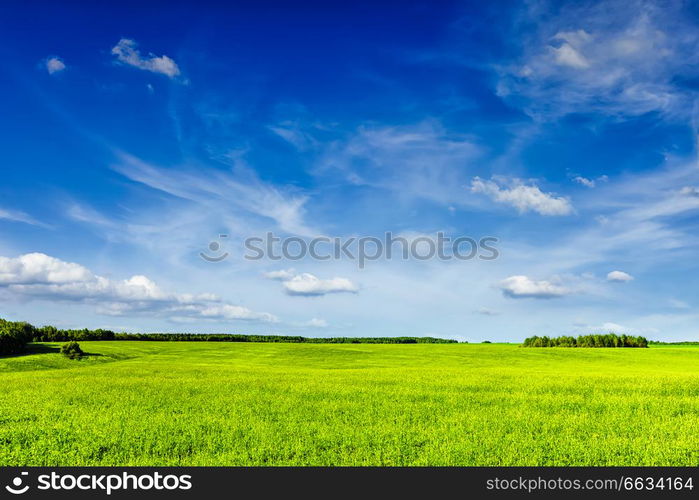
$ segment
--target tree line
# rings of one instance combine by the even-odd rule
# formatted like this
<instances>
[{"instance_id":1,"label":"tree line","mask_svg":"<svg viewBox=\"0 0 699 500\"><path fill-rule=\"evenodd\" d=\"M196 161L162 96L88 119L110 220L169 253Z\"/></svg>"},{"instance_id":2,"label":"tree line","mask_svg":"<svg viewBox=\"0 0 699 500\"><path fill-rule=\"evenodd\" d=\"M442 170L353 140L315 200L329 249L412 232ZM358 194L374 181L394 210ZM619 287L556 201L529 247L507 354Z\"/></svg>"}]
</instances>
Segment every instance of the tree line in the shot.
<instances>
[{"instance_id":1,"label":"tree line","mask_svg":"<svg viewBox=\"0 0 699 500\"><path fill-rule=\"evenodd\" d=\"M660 341L655 341L651 340L648 345L699 345L699 341L676 341L672 342Z\"/></svg>"},{"instance_id":2,"label":"tree line","mask_svg":"<svg viewBox=\"0 0 699 500\"><path fill-rule=\"evenodd\" d=\"M298 336L272 335L173 333L118 333L105 329L59 329L53 326L36 327L26 322L12 322L0 318L0 355L14 354L22 351L28 342L57 342L110 340L121 341L178 341L300 343L355 344L436 344L458 343L456 340L430 337L348 337L313 338ZM522 347L648 347L649 343L646 337L610 334L553 337L543 336L535 336L525 339Z\"/></svg>"},{"instance_id":3,"label":"tree line","mask_svg":"<svg viewBox=\"0 0 699 500\"><path fill-rule=\"evenodd\" d=\"M116 333L110 330L102 329L59 329L53 326L36 327L26 322L13 322L0 319L0 355L13 354L22 351L28 342L57 342L113 340L122 341L185 341L230 342L310 343L355 344L397 344L456 343L456 340L427 337L349 337L311 338L300 336L231 334L164 333Z\"/></svg>"},{"instance_id":4,"label":"tree line","mask_svg":"<svg viewBox=\"0 0 699 500\"><path fill-rule=\"evenodd\" d=\"M554 337L542 336L543 337L535 336L526 338L522 347L623 347L634 347L643 348L648 347L649 341L644 337L640 336L618 335L612 333L604 334L582 335L577 337L567 336Z\"/></svg>"},{"instance_id":5,"label":"tree line","mask_svg":"<svg viewBox=\"0 0 699 500\"><path fill-rule=\"evenodd\" d=\"M132 334L122 333L116 333L114 340L174 341L244 342L293 343L318 343L347 344L408 344L431 343L457 343L457 340L428 337L336 337L314 338L299 336L269 335L229 334L166 333L136 333Z\"/></svg>"}]
</instances>

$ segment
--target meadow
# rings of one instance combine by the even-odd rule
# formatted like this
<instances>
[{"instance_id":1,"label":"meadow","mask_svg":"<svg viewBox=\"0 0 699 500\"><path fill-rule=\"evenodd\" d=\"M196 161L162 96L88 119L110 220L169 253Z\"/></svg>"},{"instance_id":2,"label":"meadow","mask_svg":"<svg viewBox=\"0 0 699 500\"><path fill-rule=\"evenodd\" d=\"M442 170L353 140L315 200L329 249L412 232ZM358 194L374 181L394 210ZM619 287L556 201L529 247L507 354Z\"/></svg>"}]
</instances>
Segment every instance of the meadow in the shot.
<instances>
[{"instance_id":1,"label":"meadow","mask_svg":"<svg viewBox=\"0 0 699 500\"><path fill-rule=\"evenodd\" d=\"M34 343L26 355L0 357L0 465L50 466L63 465L333 465L344 466L505 465L699 465L699 346L652 346L646 349L613 349L527 348L506 344L429 344L395 345L100 341L79 343L88 356L75 361L58 354L59 343Z\"/></svg>"}]
</instances>

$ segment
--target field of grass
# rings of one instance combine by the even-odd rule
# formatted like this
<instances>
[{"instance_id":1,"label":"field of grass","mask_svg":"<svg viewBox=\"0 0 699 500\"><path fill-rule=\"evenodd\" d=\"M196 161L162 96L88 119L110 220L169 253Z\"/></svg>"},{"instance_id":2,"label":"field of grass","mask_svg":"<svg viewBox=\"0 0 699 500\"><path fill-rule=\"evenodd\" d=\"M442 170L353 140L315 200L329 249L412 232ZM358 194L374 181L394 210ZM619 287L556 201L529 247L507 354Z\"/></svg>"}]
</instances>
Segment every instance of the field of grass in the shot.
<instances>
[{"instance_id":1,"label":"field of grass","mask_svg":"<svg viewBox=\"0 0 699 500\"><path fill-rule=\"evenodd\" d=\"M699 465L699 346L662 346L640 349L521 348L513 345L350 345L100 341L79 343L90 356L75 362L57 354L58 344L33 344L33 354L0 359L0 465L516 465Z\"/></svg>"}]
</instances>

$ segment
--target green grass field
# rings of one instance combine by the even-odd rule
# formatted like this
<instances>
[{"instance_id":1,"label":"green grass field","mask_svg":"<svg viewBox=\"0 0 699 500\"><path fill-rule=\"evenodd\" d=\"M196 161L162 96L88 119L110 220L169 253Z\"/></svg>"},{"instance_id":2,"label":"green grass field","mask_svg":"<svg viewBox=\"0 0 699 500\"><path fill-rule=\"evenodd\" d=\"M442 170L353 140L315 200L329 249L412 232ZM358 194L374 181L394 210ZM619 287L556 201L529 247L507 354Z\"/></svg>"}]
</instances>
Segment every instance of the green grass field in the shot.
<instances>
[{"instance_id":1,"label":"green grass field","mask_svg":"<svg viewBox=\"0 0 699 500\"><path fill-rule=\"evenodd\" d=\"M521 348L513 345L351 345L101 341L79 343L92 356L73 362L56 353L58 344L33 344L33 354L0 359L0 465L543 465L699 465L699 347L653 347L646 349Z\"/></svg>"}]
</instances>

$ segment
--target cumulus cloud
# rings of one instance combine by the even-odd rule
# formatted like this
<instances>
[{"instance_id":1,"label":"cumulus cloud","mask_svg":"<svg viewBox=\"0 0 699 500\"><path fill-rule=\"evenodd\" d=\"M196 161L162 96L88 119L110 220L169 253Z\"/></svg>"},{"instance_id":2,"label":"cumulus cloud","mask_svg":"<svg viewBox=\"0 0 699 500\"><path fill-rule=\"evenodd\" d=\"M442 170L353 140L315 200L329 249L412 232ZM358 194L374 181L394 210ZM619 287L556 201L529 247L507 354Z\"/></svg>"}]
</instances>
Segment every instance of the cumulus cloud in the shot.
<instances>
[{"instance_id":1,"label":"cumulus cloud","mask_svg":"<svg viewBox=\"0 0 699 500\"><path fill-rule=\"evenodd\" d=\"M283 282L286 292L291 295L314 296L325 295L331 293L358 293L358 287L348 279L335 277L330 279L321 279L309 273L302 273L287 281Z\"/></svg>"},{"instance_id":2,"label":"cumulus cloud","mask_svg":"<svg viewBox=\"0 0 699 500\"><path fill-rule=\"evenodd\" d=\"M287 294L297 296L320 296L333 293L357 293L359 290L358 286L348 279L337 277L329 279L321 279L310 273L304 273L296 274L291 270L283 270L264 274L269 279L281 281L285 291Z\"/></svg>"},{"instance_id":3,"label":"cumulus cloud","mask_svg":"<svg viewBox=\"0 0 699 500\"><path fill-rule=\"evenodd\" d=\"M505 296L512 298L529 298L546 299L565 296L572 293L569 289L545 280L536 281L524 275L515 275L507 278L499 283L499 287Z\"/></svg>"},{"instance_id":4,"label":"cumulus cloud","mask_svg":"<svg viewBox=\"0 0 699 500\"><path fill-rule=\"evenodd\" d=\"M485 194L497 203L513 206L521 213L533 211L545 216L559 216L573 214L573 208L568 199L563 197L557 197L552 194L542 192L536 185L525 185L519 180L513 180L513 185L508 188L503 188L493 181L485 181L477 177L472 180L471 187L471 192Z\"/></svg>"},{"instance_id":5,"label":"cumulus cloud","mask_svg":"<svg viewBox=\"0 0 699 500\"><path fill-rule=\"evenodd\" d=\"M15 258L0 257L0 284L7 286L12 285L16 286L21 285L47 284L58 285L80 282L87 282L97 278L85 268L77 264L65 262L40 253L31 253Z\"/></svg>"},{"instance_id":6,"label":"cumulus cloud","mask_svg":"<svg viewBox=\"0 0 699 500\"><path fill-rule=\"evenodd\" d=\"M227 320L255 320L273 322L277 319L272 314L255 312L245 307L225 303L213 294L180 294L165 291L146 276L136 275L124 280L114 280L97 275L79 264L68 262L40 253L30 253L14 258L0 257L0 289L18 297L52 300L65 300L97 305L97 313L116 316L139 313L157 314L169 317Z\"/></svg>"},{"instance_id":7,"label":"cumulus cloud","mask_svg":"<svg viewBox=\"0 0 699 500\"><path fill-rule=\"evenodd\" d=\"M66 66L62 59L58 57L50 57L45 60L45 67L49 74L53 74L58 73L65 70Z\"/></svg>"},{"instance_id":8,"label":"cumulus cloud","mask_svg":"<svg viewBox=\"0 0 699 500\"><path fill-rule=\"evenodd\" d=\"M159 56L150 53L146 56L142 56L138 49L138 45L134 40L123 38L119 40L116 46L112 48L111 53L116 56L119 62L144 70L165 75L171 78L177 77L180 73L180 69L173 59L165 55Z\"/></svg>"},{"instance_id":9,"label":"cumulus cloud","mask_svg":"<svg viewBox=\"0 0 699 500\"><path fill-rule=\"evenodd\" d=\"M631 275L625 272L616 270L608 273L607 276L607 280L614 282L626 282L630 281L634 279Z\"/></svg>"}]
</instances>

